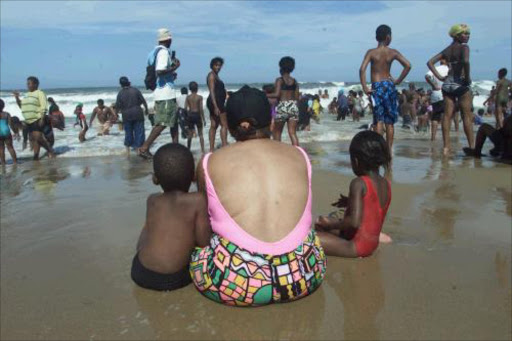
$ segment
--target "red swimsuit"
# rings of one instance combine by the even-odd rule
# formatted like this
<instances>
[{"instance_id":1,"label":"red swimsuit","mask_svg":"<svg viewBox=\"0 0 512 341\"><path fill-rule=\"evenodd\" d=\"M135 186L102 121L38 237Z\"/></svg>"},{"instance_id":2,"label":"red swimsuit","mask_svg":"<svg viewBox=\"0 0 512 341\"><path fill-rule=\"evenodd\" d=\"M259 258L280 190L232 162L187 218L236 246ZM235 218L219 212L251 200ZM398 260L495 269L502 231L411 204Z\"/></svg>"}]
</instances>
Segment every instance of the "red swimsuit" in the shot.
<instances>
[{"instance_id":1,"label":"red swimsuit","mask_svg":"<svg viewBox=\"0 0 512 341\"><path fill-rule=\"evenodd\" d=\"M385 218L391 201L391 186L388 180L388 200L383 209L380 205L380 201L371 179L367 176L362 176L361 178L365 183L367 191L363 199L363 215L361 224L353 239L356 249L356 251L359 257L365 257L371 255L378 246L379 242L379 237L382 227Z\"/></svg>"}]
</instances>

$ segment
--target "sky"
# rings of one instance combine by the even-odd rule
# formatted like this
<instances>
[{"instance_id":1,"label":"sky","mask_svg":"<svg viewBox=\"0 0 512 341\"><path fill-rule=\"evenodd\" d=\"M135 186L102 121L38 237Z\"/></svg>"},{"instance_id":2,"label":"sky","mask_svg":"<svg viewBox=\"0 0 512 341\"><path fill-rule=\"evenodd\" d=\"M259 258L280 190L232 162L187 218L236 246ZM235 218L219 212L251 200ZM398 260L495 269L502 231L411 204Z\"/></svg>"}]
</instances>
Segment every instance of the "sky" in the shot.
<instances>
[{"instance_id":1,"label":"sky","mask_svg":"<svg viewBox=\"0 0 512 341\"><path fill-rule=\"evenodd\" d=\"M30 75L38 76L44 88L117 86L119 77L128 76L135 85L143 85L148 54L156 44L156 33L159 27L169 28L173 36L172 47L181 62L177 83L185 84L193 80L204 84L211 58L221 56L226 61L220 75L226 83L248 83L273 82L279 75L278 61L288 54L296 59L296 69L292 75L300 81L358 81L358 70L366 50L376 46L375 29L379 24L388 24L393 30L391 47L398 49L412 64L412 70L407 79L413 81L423 80L428 59L439 52L452 41L447 32L454 23L468 23L471 28L471 70L473 79L495 79L497 70L503 67L512 68L512 1L264 1L32 1L18 1L2 0L0 4L0 89L24 88L26 78ZM401 66L396 62L391 71L397 78Z\"/></svg>"}]
</instances>

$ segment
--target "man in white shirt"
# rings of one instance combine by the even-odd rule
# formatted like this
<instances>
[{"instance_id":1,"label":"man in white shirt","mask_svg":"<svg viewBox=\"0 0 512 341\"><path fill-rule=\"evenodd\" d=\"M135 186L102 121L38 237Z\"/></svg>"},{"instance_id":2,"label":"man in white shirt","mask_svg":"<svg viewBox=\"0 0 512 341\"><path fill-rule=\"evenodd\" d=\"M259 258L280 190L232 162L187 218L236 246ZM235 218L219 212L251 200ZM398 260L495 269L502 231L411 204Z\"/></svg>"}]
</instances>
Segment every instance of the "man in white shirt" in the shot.
<instances>
[{"instance_id":1,"label":"man in white shirt","mask_svg":"<svg viewBox=\"0 0 512 341\"><path fill-rule=\"evenodd\" d=\"M155 124L148 138L139 149L139 155L145 158L151 158L152 156L149 150L152 144L167 126L173 128L176 124L178 117L176 99L174 88L174 82L177 76L175 72L180 66L180 62L177 58L172 59L171 54L169 49L172 42L172 35L168 29L162 28L158 30L158 44L151 52L149 57L150 61L155 60L155 68L157 77L156 82L156 87L153 93L155 102ZM171 132L173 142L178 143L178 134L177 130L172 129Z\"/></svg>"},{"instance_id":2,"label":"man in white shirt","mask_svg":"<svg viewBox=\"0 0 512 341\"><path fill-rule=\"evenodd\" d=\"M442 80L437 79L433 74L432 71L428 71L425 77L426 82L432 87L432 93L430 98L430 102L432 106L431 129L431 141L435 140L439 122L441 121L444 110L444 103L442 91L441 89L442 85ZM443 77L447 77L449 69L446 60L442 59L440 61L440 65L436 67L437 72Z\"/></svg>"}]
</instances>

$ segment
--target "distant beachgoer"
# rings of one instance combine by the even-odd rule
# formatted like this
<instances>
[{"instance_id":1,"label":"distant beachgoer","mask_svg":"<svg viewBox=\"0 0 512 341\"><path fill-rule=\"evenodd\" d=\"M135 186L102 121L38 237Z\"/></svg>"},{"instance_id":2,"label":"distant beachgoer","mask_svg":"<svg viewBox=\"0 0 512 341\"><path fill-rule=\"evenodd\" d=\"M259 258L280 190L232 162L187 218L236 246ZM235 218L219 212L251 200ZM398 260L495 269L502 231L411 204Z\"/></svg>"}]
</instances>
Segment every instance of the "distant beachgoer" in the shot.
<instances>
[{"instance_id":1,"label":"distant beachgoer","mask_svg":"<svg viewBox=\"0 0 512 341\"><path fill-rule=\"evenodd\" d=\"M347 96L344 95L344 92L341 88L338 93L338 103L337 112L338 116L337 117L337 121L344 120L348 113L349 113L348 100Z\"/></svg>"},{"instance_id":2,"label":"distant beachgoer","mask_svg":"<svg viewBox=\"0 0 512 341\"><path fill-rule=\"evenodd\" d=\"M178 119L174 127L171 127L171 131L174 130L180 129L182 138L186 139L188 135L187 110L186 109L186 99L188 95L188 91L187 87L182 87L180 90L181 94L176 99L176 101L178 108L177 116L178 114ZM178 143L179 139L178 137L178 141L175 142ZM179 132L177 136L179 137ZM172 131L171 134L172 136Z\"/></svg>"},{"instance_id":3,"label":"distant beachgoer","mask_svg":"<svg viewBox=\"0 0 512 341\"><path fill-rule=\"evenodd\" d=\"M369 107L369 102L366 102L365 99L365 95L363 91L359 90L357 93L358 97L357 99L359 104L360 105L356 107L361 110L358 112L359 117L363 117L365 116L365 112Z\"/></svg>"},{"instance_id":4,"label":"distant beachgoer","mask_svg":"<svg viewBox=\"0 0 512 341\"><path fill-rule=\"evenodd\" d=\"M209 132L210 152L213 152L215 147L215 139L217 130L219 125L221 126L220 133L222 147L227 146L227 130L228 132L225 108L226 95L227 95L223 81L218 77L225 61L220 57L216 57L211 60L210 65L211 70L207 77L207 84L209 91L209 95L207 99L207 105L210 115L210 128Z\"/></svg>"},{"instance_id":5,"label":"distant beachgoer","mask_svg":"<svg viewBox=\"0 0 512 341\"><path fill-rule=\"evenodd\" d=\"M403 121L402 128L405 128L410 129L413 124L413 119L412 117L414 109L414 96L411 92L407 92L406 99L406 100L401 106L400 114L402 117Z\"/></svg>"},{"instance_id":6,"label":"distant beachgoer","mask_svg":"<svg viewBox=\"0 0 512 341\"><path fill-rule=\"evenodd\" d=\"M496 88L497 87L493 86L492 87L488 97L483 103L483 105L487 107L487 112L488 116L490 116L494 115L495 109L495 102L496 92Z\"/></svg>"},{"instance_id":7,"label":"distant beachgoer","mask_svg":"<svg viewBox=\"0 0 512 341\"><path fill-rule=\"evenodd\" d=\"M329 103L328 107L328 111L330 115L337 115L337 97L334 97L330 103Z\"/></svg>"},{"instance_id":8,"label":"distant beachgoer","mask_svg":"<svg viewBox=\"0 0 512 341\"><path fill-rule=\"evenodd\" d=\"M508 116L503 123L503 127L499 129L496 129L489 124L485 123L481 125L477 132L475 147L474 149L468 148L463 148L464 153L469 156L473 156L479 159L482 155L482 148L487 138L489 138L495 147L489 151L492 157L500 157L504 160L512 160L512 116Z\"/></svg>"},{"instance_id":9,"label":"distant beachgoer","mask_svg":"<svg viewBox=\"0 0 512 341\"><path fill-rule=\"evenodd\" d=\"M142 94L137 88L131 86L131 84L128 78L123 76L119 81L120 85L122 88L117 96L115 114L121 112L123 120L123 128L125 132L125 138L124 143L127 153L129 153L130 149L139 150L143 144L145 139L144 118L144 113L148 115L148 108L147 103ZM145 107L143 112L141 106Z\"/></svg>"},{"instance_id":10,"label":"distant beachgoer","mask_svg":"<svg viewBox=\"0 0 512 341\"><path fill-rule=\"evenodd\" d=\"M364 101L362 97L357 94L354 95L353 101L354 105L353 109L352 114L353 121L359 122L360 120L361 115L364 111ZM361 94L362 96L362 91Z\"/></svg>"},{"instance_id":11,"label":"distant beachgoer","mask_svg":"<svg viewBox=\"0 0 512 341\"><path fill-rule=\"evenodd\" d=\"M313 96L313 102L312 107L313 115L312 117L318 124L320 120L320 114L322 110L322 108L320 102L320 98L318 95L314 95L316 96Z\"/></svg>"},{"instance_id":12,"label":"distant beachgoer","mask_svg":"<svg viewBox=\"0 0 512 341\"><path fill-rule=\"evenodd\" d=\"M275 123L275 117L277 113L277 106L278 102L277 98L273 97L267 97L269 101L269 103L271 107L271 113L272 121L271 119L270 131L272 132L274 131ZM267 95L271 94L275 92L275 89L274 84L265 84L267 85L263 85L262 89Z\"/></svg>"},{"instance_id":13,"label":"distant beachgoer","mask_svg":"<svg viewBox=\"0 0 512 341\"><path fill-rule=\"evenodd\" d=\"M20 99L20 94L16 90L13 94L16 100L17 104L21 109L26 124L28 135L29 133L33 144L34 160L38 160L41 146L48 151L48 158L54 158L55 154L53 148L44 136L44 129L46 124L45 115L47 111L47 99L45 93L38 89L39 85L39 81L37 77L31 76L27 78L27 86L28 92L23 99Z\"/></svg>"},{"instance_id":14,"label":"distant beachgoer","mask_svg":"<svg viewBox=\"0 0 512 341\"><path fill-rule=\"evenodd\" d=\"M377 249L379 242L391 243L391 237L381 232L391 200L391 182L379 174L379 167L389 168L391 157L387 144L381 135L371 131L362 131L354 136L349 148L351 162L353 171L358 177L351 181L349 194L348 198L341 193L339 200L332 205L339 208L346 208L343 219L320 216L316 221L315 226L322 245L327 255L343 257L368 257Z\"/></svg>"},{"instance_id":15,"label":"distant beachgoer","mask_svg":"<svg viewBox=\"0 0 512 341\"><path fill-rule=\"evenodd\" d=\"M275 93L266 95L270 98L277 98L279 101L276 108L275 124L275 128L273 132L273 139L281 142L281 138L285 123L287 124L288 132L292 145L297 146L300 144L296 133L299 116L298 102L299 98L299 85L295 78L290 75L295 69L295 59L289 56L284 56L279 63L281 77L277 78L275 81Z\"/></svg>"},{"instance_id":16,"label":"distant beachgoer","mask_svg":"<svg viewBox=\"0 0 512 341\"><path fill-rule=\"evenodd\" d=\"M88 129L89 128L87 122L86 117L83 113L83 105L82 103L78 103L75 109L74 113L76 117L76 122L74 126L78 125L82 128L80 132L78 137L80 142L82 142L86 141L86 137L85 136Z\"/></svg>"},{"instance_id":17,"label":"distant beachgoer","mask_svg":"<svg viewBox=\"0 0 512 341\"><path fill-rule=\"evenodd\" d=\"M327 89L325 89L323 94L322 97L324 99L329 99L329 94Z\"/></svg>"},{"instance_id":18,"label":"distant beachgoer","mask_svg":"<svg viewBox=\"0 0 512 341\"><path fill-rule=\"evenodd\" d=\"M443 153L446 155L450 153L450 128L452 117L454 113L455 104L458 104L461 111L465 133L469 144L469 148L474 148L473 117L471 113L472 99L469 54L469 47L467 43L470 37L470 27L464 24L456 24L451 27L449 34L453 39L452 43L441 52L430 59L427 64L429 68L436 78L444 81L442 88L445 104L444 116L442 121L443 141L444 146ZM443 58L447 61L449 68L448 75L444 77L438 73L434 65Z\"/></svg>"},{"instance_id":19,"label":"distant beachgoer","mask_svg":"<svg viewBox=\"0 0 512 341\"><path fill-rule=\"evenodd\" d=\"M506 113L509 96L509 91L512 91L512 82L506 78L507 72L507 68L501 68L498 73L498 79L496 87L496 98L495 102L496 110L495 108L496 122L496 128L498 129L503 126L504 115L505 111Z\"/></svg>"},{"instance_id":20,"label":"distant beachgoer","mask_svg":"<svg viewBox=\"0 0 512 341\"><path fill-rule=\"evenodd\" d=\"M52 97L48 97L48 103L50 104L48 113L50 121L51 127L54 128L58 129L62 131L65 127L65 118L59 107L56 103L54 99Z\"/></svg>"},{"instance_id":21,"label":"distant beachgoer","mask_svg":"<svg viewBox=\"0 0 512 341\"><path fill-rule=\"evenodd\" d=\"M417 117L418 105L419 101L418 97L419 97L414 83L409 83L408 86L409 87L408 92L412 97L411 117L413 122L416 122Z\"/></svg>"},{"instance_id":22,"label":"distant beachgoer","mask_svg":"<svg viewBox=\"0 0 512 341\"><path fill-rule=\"evenodd\" d=\"M138 150L139 155L144 158L151 158L150 147L166 127L174 127L178 119L177 112L176 96L174 90L174 82L177 77L176 71L180 66L180 61L176 58L172 59L169 49L172 42L172 35L168 29L162 28L158 30L158 44L149 54L148 60L156 60L155 67L157 76L156 83L156 87L153 93L155 104L155 123L149 136ZM178 134L177 130L171 130L172 142L178 143Z\"/></svg>"},{"instance_id":23,"label":"distant beachgoer","mask_svg":"<svg viewBox=\"0 0 512 341\"><path fill-rule=\"evenodd\" d=\"M115 121L117 121L117 117L110 107L105 106L103 99L98 99L97 103L97 107L94 108L90 119L89 126L92 127L94 119L97 117L99 122L98 132L98 136L108 135L112 126Z\"/></svg>"},{"instance_id":24,"label":"distant beachgoer","mask_svg":"<svg viewBox=\"0 0 512 341\"><path fill-rule=\"evenodd\" d=\"M196 249L191 256L190 273L196 287L205 297L222 304L237 306L256 306L294 301L312 294L322 284L326 269L325 255L314 230L311 229L311 165L305 150L270 139L269 126L271 122L270 105L265 94L259 90L245 86L231 96L226 105L229 130L237 142L212 154L207 154L197 165L198 189L205 194L213 233L208 247Z\"/></svg>"},{"instance_id":25,"label":"distant beachgoer","mask_svg":"<svg viewBox=\"0 0 512 341\"><path fill-rule=\"evenodd\" d=\"M192 282L189 271L189 259L196 246L205 247L209 244L211 233L205 197L200 193L189 193L190 186L194 178L194 160L190 151L182 145L173 143L164 145L158 149L154 156L153 165L153 183L163 188L163 193L152 194L147 198L146 220L137 244L137 252L132 262L131 277L134 282L143 288L160 291L166 291L175 290L186 286Z\"/></svg>"},{"instance_id":26,"label":"distant beachgoer","mask_svg":"<svg viewBox=\"0 0 512 341\"><path fill-rule=\"evenodd\" d=\"M311 113L310 112L309 104L308 104L310 95L304 94L299 97L298 106L298 110L299 112L298 117L297 130L303 130L310 126Z\"/></svg>"},{"instance_id":27,"label":"distant beachgoer","mask_svg":"<svg viewBox=\"0 0 512 341\"><path fill-rule=\"evenodd\" d=\"M188 134L187 139L187 146L190 150L192 139L197 126L197 135L199 136L201 151L204 155L205 151L203 133L203 129L205 121L203 105L203 97L197 94L198 90L198 84L195 82L190 82L189 87L191 94L187 96L185 105L187 113Z\"/></svg>"},{"instance_id":28,"label":"distant beachgoer","mask_svg":"<svg viewBox=\"0 0 512 341\"><path fill-rule=\"evenodd\" d=\"M383 134L383 123L386 127L386 139L391 153L393 141L394 135L394 125L397 121L398 115L397 109L398 105L398 95L395 86L399 84L405 79L411 68L410 62L397 50L388 47L391 42L391 28L386 25L380 25L376 31L377 48L368 50L364 58L359 71L361 84L365 94L372 96L373 102L373 119L376 130L379 134ZM390 73L390 68L395 59L404 67L398 79L395 80ZM368 89L366 82L366 70L369 63L371 66L371 74L372 90Z\"/></svg>"},{"instance_id":29,"label":"distant beachgoer","mask_svg":"<svg viewBox=\"0 0 512 341\"><path fill-rule=\"evenodd\" d=\"M444 113L444 101L442 91L442 80L435 77L432 71L428 71L425 77L426 82L432 87L432 91L430 97L430 102L432 106L431 124L431 141L435 141L437 133L438 127L439 122L441 122L443 111ZM445 77L448 75L449 68L445 59L440 59L440 65L435 67L437 71L440 76Z\"/></svg>"},{"instance_id":30,"label":"distant beachgoer","mask_svg":"<svg viewBox=\"0 0 512 341\"><path fill-rule=\"evenodd\" d=\"M13 140L11 132L11 128L14 131L11 117L9 113L3 111L5 105L4 101L0 98L0 161L1 165L6 165L5 154L5 146L10 153L13 163L13 164L17 164L17 158L16 153L13 147Z\"/></svg>"}]
</instances>

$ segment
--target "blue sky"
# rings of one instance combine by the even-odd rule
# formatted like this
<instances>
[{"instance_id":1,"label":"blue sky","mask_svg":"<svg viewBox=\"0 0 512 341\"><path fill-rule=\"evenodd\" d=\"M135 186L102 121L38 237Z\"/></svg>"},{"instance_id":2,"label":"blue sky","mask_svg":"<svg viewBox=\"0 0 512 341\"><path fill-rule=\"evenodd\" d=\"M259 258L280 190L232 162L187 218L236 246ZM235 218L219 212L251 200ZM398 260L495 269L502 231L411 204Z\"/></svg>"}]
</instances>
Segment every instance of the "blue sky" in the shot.
<instances>
[{"instance_id":1,"label":"blue sky","mask_svg":"<svg viewBox=\"0 0 512 341\"><path fill-rule=\"evenodd\" d=\"M414 65L408 80L422 80L426 69L426 61L450 43L447 31L453 23L466 22L473 28L470 42L473 79L496 79L496 69L503 67L512 68L512 1L367 1L361 2L339 1L194 1L183 2L165 1L160 2L116 1L2 1L0 3L0 88L5 89L23 87L27 76L34 75L39 77L44 88L95 86L117 86L118 76L127 75L134 84L143 84L147 54L156 44L156 30L161 27L169 27L174 37L172 46L181 62L178 83L187 83L192 80L204 83L211 58L218 55L224 57L226 64L220 76L225 82L272 82L278 75L278 61L282 56L290 55L296 58L295 77L300 81L357 81L360 63L366 50L375 46L375 28L380 24L389 24L393 30L392 47L399 49ZM393 70L396 75L401 69L396 64Z\"/></svg>"}]
</instances>

